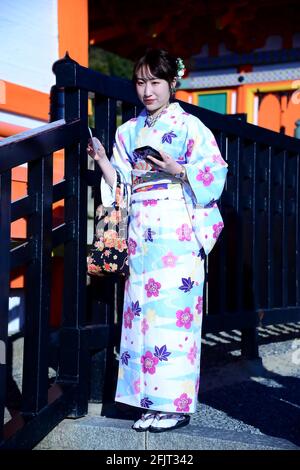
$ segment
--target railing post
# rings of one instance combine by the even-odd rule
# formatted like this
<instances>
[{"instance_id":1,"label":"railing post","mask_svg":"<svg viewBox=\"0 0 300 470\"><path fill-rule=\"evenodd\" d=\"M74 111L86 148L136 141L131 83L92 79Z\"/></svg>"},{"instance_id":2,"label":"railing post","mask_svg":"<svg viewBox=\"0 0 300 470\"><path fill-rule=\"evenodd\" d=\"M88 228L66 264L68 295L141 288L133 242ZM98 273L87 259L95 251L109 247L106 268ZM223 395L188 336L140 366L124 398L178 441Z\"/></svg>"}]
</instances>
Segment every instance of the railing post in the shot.
<instances>
[{"instance_id":1,"label":"railing post","mask_svg":"<svg viewBox=\"0 0 300 470\"><path fill-rule=\"evenodd\" d=\"M33 258L27 267L26 286L26 311L24 345L23 384L22 388L23 402L22 411L28 415L35 414L48 403L48 361L50 294L52 236L52 187L53 157L51 153L37 160L28 164L28 196L36 202L35 212L28 218L28 241L33 244Z\"/></svg>"},{"instance_id":2,"label":"railing post","mask_svg":"<svg viewBox=\"0 0 300 470\"><path fill-rule=\"evenodd\" d=\"M6 376L7 366L6 362L7 350L8 320L9 277L10 267L10 224L11 202L11 171L8 171L0 175L0 287L1 285L0 292L0 442L2 441L3 437L4 412L6 400Z\"/></svg>"},{"instance_id":3,"label":"railing post","mask_svg":"<svg viewBox=\"0 0 300 470\"><path fill-rule=\"evenodd\" d=\"M59 368L58 381L64 383L75 383L78 387L77 401L74 407L72 415L77 418L86 414L88 405L89 367L90 357L88 347L85 340L84 333L86 306L86 254L87 232L87 186L86 179L87 165L86 142L82 136L80 143L65 149L65 180L73 185L72 194L65 198L65 224L73 224L73 235L70 240L65 243L64 252L64 286L63 319L60 337ZM82 128L87 130L88 104L88 92L80 89L76 85L76 69L79 65L67 56L63 60L56 62L53 67L58 87L64 87L65 111L64 109L65 120L69 121L77 118L81 120Z\"/></svg>"},{"instance_id":4,"label":"railing post","mask_svg":"<svg viewBox=\"0 0 300 470\"><path fill-rule=\"evenodd\" d=\"M241 329L241 335L242 333L241 342L241 354L244 358L251 359L255 359L259 358L258 343L258 336L257 329L256 327L252 327L250 328L245 328Z\"/></svg>"},{"instance_id":5,"label":"railing post","mask_svg":"<svg viewBox=\"0 0 300 470\"><path fill-rule=\"evenodd\" d=\"M244 141L241 171L242 179L240 205L240 211L243 215L243 285L243 310L253 313L254 318L257 304L256 297L256 279L257 273L255 269L257 234L255 222L256 218L256 203L257 199L256 194L256 173L257 147L256 143L247 144L247 146ZM246 328L241 328L241 352L242 356L248 359L258 358L258 342L256 325Z\"/></svg>"}]
</instances>

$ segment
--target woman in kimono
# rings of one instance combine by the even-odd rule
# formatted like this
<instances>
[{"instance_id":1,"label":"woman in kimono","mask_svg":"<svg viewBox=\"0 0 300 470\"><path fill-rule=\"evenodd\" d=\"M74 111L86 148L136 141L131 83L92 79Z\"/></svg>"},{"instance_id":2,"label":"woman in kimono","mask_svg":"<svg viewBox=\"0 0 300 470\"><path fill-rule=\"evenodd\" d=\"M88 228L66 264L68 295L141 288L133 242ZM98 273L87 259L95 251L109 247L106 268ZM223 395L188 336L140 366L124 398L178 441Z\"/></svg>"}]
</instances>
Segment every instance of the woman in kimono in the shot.
<instances>
[{"instance_id":1,"label":"woman in kimono","mask_svg":"<svg viewBox=\"0 0 300 470\"><path fill-rule=\"evenodd\" d=\"M195 412L199 385L203 289L204 279L204 256L211 250L223 227L222 219L216 203L220 197L224 186L228 166L221 156L213 134L198 118L185 112L177 102L172 102L177 80L182 74L183 63L162 50L149 50L135 65L133 78L138 96L145 107L138 117L130 120L119 127L116 133L113 154L109 162L103 147L97 139L94 143L99 146L97 152L93 151L92 141L88 145L88 153L99 165L103 173L101 184L102 203L111 205L115 200L117 174L128 189L130 221L128 231L129 275L125 285L125 291L118 381L115 401L142 408L142 417L132 425L135 430L157 432L166 431L188 424L191 413ZM135 150L148 144L160 153L162 160L151 156L145 159Z\"/></svg>"}]
</instances>

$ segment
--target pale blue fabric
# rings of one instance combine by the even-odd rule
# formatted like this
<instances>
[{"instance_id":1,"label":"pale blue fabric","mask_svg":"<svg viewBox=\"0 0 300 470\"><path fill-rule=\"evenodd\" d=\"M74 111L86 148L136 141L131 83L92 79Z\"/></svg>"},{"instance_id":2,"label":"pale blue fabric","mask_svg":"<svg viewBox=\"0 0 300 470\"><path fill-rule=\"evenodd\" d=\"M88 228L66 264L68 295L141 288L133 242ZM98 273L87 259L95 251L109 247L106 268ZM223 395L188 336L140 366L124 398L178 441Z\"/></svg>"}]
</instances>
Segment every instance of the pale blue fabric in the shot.
<instances>
[{"instance_id":1,"label":"pale blue fabric","mask_svg":"<svg viewBox=\"0 0 300 470\"><path fill-rule=\"evenodd\" d=\"M137 118L129 121L118 128L111 162L127 188L130 221L128 238L130 275L126 282L124 302L119 371L116 400L129 405L168 412L191 413L195 411L200 377L200 365L204 264L203 250L207 254L211 251L223 227L223 221L216 203L224 187L227 170L227 164L222 158L212 133L198 118L184 112L178 103L172 103L152 128L145 127L145 110ZM149 145L172 156L178 163L185 165L188 181L183 184L166 174L141 169L143 164L134 152L137 147ZM101 184L102 200L105 205L113 204L115 197L115 185L112 189L102 178ZM137 176L150 177L146 191L141 191L143 184L137 184ZM167 185L161 184L161 190L152 185L151 178L156 179L161 176L160 183L172 183Z\"/></svg>"}]
</instances>

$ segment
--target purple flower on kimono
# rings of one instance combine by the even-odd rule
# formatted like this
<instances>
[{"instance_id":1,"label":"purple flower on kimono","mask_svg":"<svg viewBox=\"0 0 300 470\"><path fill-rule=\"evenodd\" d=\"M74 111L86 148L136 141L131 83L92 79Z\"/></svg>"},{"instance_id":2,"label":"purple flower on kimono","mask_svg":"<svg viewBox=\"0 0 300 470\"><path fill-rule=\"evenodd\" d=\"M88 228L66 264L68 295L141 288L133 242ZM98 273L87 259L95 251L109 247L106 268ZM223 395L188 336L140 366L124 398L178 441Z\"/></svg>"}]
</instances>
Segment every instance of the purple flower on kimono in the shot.
<instances>
[{"instance_id":1,"label":"purple flower on kimono","mask_svg":"<svg viewBox=\"0 0 300 470\"><path fill-rule=\"evenodd\" d=\"M168 357L171 353L167 351L167 349L166 345L164 345L160 348L157 346L155 346L155 351L154 356L155 356L161 361L168 361Z\"/></svg>"},{"instance_id":2,"label":"purple flower on kimono","mask_svg":"<svg viewBox=\"0 0 300 470\"><path fill-rule=\"evenodd\" d=\"M132 328L132 321L134 317L134 313L132 311L130 307L128 307L126 311L124 313L124 327L127 328Z\"/></svg>"},{"instance_id":3,"label":"purple flower on kimono","mask_svg":"<svg viewBox=\"0 0 300 470\"><path fill-rule=\"evenodd\" d=\"M175 399L173 403L177 407L176 410L176 411L181 412L188 412L190 408L189 406L192 402L192 399L188 397L189 396L185 393L183 393L179 398Z\"/></svg>"},{"instance_id":4,"label":"purple flower on kimono","mask_svg":"<svg viewBox=\"0 0 300 470\"><path fill-rule=\"evenodd\" d=\"M172 131L165 133L162 137L162 143L166 143L170 144L172 143L172 139L178 136Z\"/></svg>"},{"instance_id":5,"label":"purple flower on kimono","mask_svg":"<svg viewBox=\"0 0 300 470\"><path fill-rule=\"evenodd\" d=\"M149 351L147 351L145 355L141 357L141 361L143 373L147 373L147 372L152 375L155 373L156 369L155 367L159 361L159 359L153 356L151 352Z\"/></svg>"},{"instance_id":6,"label":"purple flower on kimono","mask_svg":"<svg viewBox=\"0 0 300 470\"><path fill-rule=\"evenodd\" d=\"M149 228L147 229L146 229L143 236L144 236L144 240L147 242L148 241L153 242L153 235L154 235L157 233L155 232L150 228Z\"/></svg>"},{"instance_id":7,"label":"purple flower on kimono","mask_svg":"<svg viewBox=\"0 0 300 470\"><path fill-rule=\"evenodd\" d=\"M131 357L129 353L127 352L129 351L125 351L121 356L121 361L123 365L126 364L124 365L128 365L128 359Z\"/></svg>"},{"instance_id":8,"label":"purple flower on kimono","mask_svg":"<svg viewBox=\"0 0 300 470\"><path fill-rule=\"evenodd\" d=\"M196 345L195 340L194 343L187 356L192 365L193 365L196 359L198 349Z\"/></svg>"},{"instance_id":9,"label":"purple flower on kimono","mask_svg":"<svg viewBox=\"0 0 300 470\"><path fill-rule=\"evenodd\" d=\"M187 307L183 310L178 310L176 313L177 320L176 325L176 326L181 327L188 329L191 327L191 323L193 320L193 316L190 311L190 309L191 308Z\"/></svg>"},{"instance_id":10,"label":"purple flower on kimono","mask_svg":"<svg viewBox=\"0 0 300 470\"><path fill-rule=\"evenodd\" d=\"M145 285L145 288L147 292L147 297L151 297L152 296L157 297L159 294L159 289L161 288L161 284L158 282L154 282L156 281L152 278L151 277L148 281L148 284Z\"/></svg>"},{"instance_id":11,"label":"purple flower on kimono","mask_svg":"<svg viewBox=\"0 0 300 470\"><path fill-rule=\"evenodd\" d=\"M194 144L194 140L193 139L189 139L187 145L187 150L185 154L185 157L189 158L191 156Z\"/></svg>"},{"instance_id":12,"label":"purple flower on kimono","mask_svg":"<svg viewBox=\"0 0 300 470\"><path fill-rule=\"evenodd\" d=\"M213 227L214 232L213 234L213 238L217 239L219 236L224 226L225 225L221 222L217 223L219 224L214 224Z\"/></svg>"},{"instance_id":13,"label":"purple flower on kimono","mask_svg":"<svg viewBox=\"0 0 300 470\"><path fill-rule=\"evenodd\" d=\"M182 224L176 231L177 234L180 241L184 241L185 240L189 241L191 240L191 236L192 230L188 225L189 224Z\"/></svg>"},{"instance_id":14,"label":"purple flower on kimono","mask_svg":"<svg viewBox=\"0 0 300 470\"><path fill-rule=\"evenodd\" d=\"M132 302L131 305L131 309L135 316L140 316L141 309L139 305L139 301L134 302L136 303Z\"/></svg>"},{"instance_id":15,"label":"purple flower on kimono","mask_svg":"<svg viewBox=\"0 0 300 470\"><path fill-rule=\"evenodd\" d=\"M198 181L202 181L204 186L208 186L214 181L214 177L212 173L210 171L210 167L208 166L206 166L204 170L199 170L199 172L195 179Z\"/></svg>"},{"instance_id":16,"label":"purple flower on kimono","mask_svg":"<svg viewBox=\"0 0 300 470\"><path fill-rule=\"evenodd\" d=\"M148 397L144 397L144 398L140 400L140 403L141 407L145 408L149 408L153 403Z\"/></svg>"},{"instance_id":17,"label":"purple flower on kimono","mask_svg":"<svg viewBox=\"0 0 300 470\"><path fill-rule=\"evenodd\" d=\"M179 289L184 291L186 293L190 291L193 288L194 282L193 280L192 282L190 277L188 278L182 278L182 286L179 287Z\"/></svg>"},{"instance_id":18,"label":"purple flower on kimono","mask_svg":"<svg viewBox=\"0 0 300 470\"><path fill-rule=\"evenodd\" d=\"M130 255L132 254L133 256L136 252L136 248L137 244L132 238L129 238L128 241L128 254Z\"/></svg>"},{"instance_id":19,"label":"purple flower on kimono","mask_svg":"<svg viewBox=\"0 0 300 470\"><path fill-rule=\"evenodd\" d=\"M198 297L198 303L196 305L196 309L199 315L203 314L202 313L203 307L203 297L199 296Z\"/></svg>"}]
</instances>

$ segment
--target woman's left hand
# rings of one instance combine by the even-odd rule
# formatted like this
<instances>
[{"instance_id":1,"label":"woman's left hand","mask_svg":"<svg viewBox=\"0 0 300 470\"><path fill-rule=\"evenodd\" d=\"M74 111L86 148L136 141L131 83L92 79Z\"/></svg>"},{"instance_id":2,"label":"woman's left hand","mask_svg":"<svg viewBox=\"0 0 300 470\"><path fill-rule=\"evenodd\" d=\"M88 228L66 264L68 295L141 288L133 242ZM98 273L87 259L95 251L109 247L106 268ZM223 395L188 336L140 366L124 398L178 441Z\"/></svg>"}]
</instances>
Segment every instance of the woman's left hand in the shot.
<instances>
[{"instance_id":1,"label":"woman's left hand","mask_svg":"<svg viewBox=\"0 0 300 470\"><path fill-rule=\"evenodd\" d=\"M148 156L147 159L154 163L156 167L158 167L165 172L166 172L172 175L178 174L181 170L182 166L175 161L171 156L166 153L160 150L160 154L163 160L164 161L161 161L152 156Z\"/></svg>"}]
</instances>

